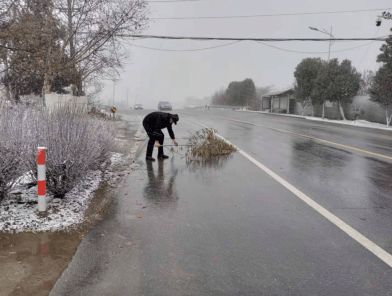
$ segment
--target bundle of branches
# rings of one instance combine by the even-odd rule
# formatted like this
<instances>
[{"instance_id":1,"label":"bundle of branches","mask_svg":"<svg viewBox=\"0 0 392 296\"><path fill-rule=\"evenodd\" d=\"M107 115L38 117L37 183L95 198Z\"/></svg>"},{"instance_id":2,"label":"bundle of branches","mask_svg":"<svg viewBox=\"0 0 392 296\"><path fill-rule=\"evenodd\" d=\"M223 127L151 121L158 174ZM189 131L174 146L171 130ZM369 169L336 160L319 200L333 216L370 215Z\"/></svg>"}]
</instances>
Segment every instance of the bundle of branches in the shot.
<instances>
[{"instance_id":1,"label":"bundle of branches","mask_svg":"<svg viewBox=\"0 0 392 296\"><path fill-rule=\"evenodd\" d=\"M199 161L210 160L220 156L227 156L236 151L236 148L222 139L217 135L215 130L210 128L206 128L196 132L194 135L190 137L188 142L189 148L187 152L187 160L190 161L196 160Z\"/></svg>"}]
</instances>

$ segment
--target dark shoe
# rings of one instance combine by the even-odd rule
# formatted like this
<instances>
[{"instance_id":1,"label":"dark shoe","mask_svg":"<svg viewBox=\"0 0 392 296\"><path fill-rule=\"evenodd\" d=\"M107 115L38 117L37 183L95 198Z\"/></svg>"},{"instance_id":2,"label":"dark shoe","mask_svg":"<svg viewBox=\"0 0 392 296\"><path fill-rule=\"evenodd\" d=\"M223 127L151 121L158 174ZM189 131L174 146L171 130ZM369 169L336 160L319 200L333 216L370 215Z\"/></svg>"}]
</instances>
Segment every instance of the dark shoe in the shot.
<instances>
[{"instance_id":1,"label":"dark shoe","mask_svg":"<svg viewBox=\"0 0 392 296\"><path fill-rule=\"evenodd\" d=\"M146 161L152 161L152 162L156 160L152 157L151 156L147 156L146 159Z\"/></svg>"},{"instance_id":2,"label":"dark shoe","mask_svg":"<svg viewBox=\"0 0 392 296\"><path fill-rule=\"evenodd\" d=\"M160 155L159 154L158 159L167 159L170 157L166 155Z\"/></svg>"}]
</instances>

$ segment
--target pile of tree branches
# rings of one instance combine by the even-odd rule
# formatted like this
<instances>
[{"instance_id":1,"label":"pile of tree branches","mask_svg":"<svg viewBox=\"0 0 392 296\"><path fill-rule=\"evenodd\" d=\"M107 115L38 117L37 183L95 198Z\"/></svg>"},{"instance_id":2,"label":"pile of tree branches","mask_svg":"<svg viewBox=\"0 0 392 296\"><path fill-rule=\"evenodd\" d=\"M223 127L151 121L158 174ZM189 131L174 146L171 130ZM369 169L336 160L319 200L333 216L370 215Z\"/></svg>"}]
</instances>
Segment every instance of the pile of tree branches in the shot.
<instances>
[{"instance_id":1,"label":"pile of tree branches","mask_svg":"<svg viewBox=\"0 0 392 296\"><path fill-rule=\"evenodd\" d=\"M66 87L74 96L83 95L85 85L98 77L103 78L114 75L120 66L126 54L122 45L123 36L140 32L147 24L147 5L145 0L2 0L0 6L0 61L1 81L5 87L8 100L18 100L21 95L30 94L43 95L51 91L64 92Z\"/></svg>"},{"instance_id":2,"label":"pile of tree branches","mask_svg":"<svg viewBox=\"0 0 392 296\"><path fill-rule=\"evenodd\" d=\"M203 161L210 160L216 158L220 156L227 156L231 154L236 151L236 148L232 145L228 143L217 135L215 130L210 128L205 128L197 132L189 138L188 142L189 148L186 156L188 162L193 161Z\"/></svg>"}]
</instances>

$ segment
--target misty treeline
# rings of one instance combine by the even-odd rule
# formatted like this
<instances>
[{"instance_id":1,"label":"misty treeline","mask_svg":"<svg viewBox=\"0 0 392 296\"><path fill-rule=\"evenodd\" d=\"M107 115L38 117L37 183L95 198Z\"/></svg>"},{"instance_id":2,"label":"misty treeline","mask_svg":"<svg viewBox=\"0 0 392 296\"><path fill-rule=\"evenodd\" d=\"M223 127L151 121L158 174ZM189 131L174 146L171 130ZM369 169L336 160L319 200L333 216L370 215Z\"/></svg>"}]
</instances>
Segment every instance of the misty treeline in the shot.
<instances>
[{"instance_id":1,"label":"misty treeline","mask_svg":"<svg viewBox=\"0 0 392 296\"><path fill-rule=\"evenodd\" d=\"M227 88L220 90L213 94L211 100L212 104L216 105L239 106L246 107L252 110L259 110L261 106L261 96L269 92L270 87L259 87L258 89L252 79L248 78L242 81L236 81L230 82Z\"/></svg>"},{"instance_id":2,"label":"misty treeline","mask_svg":"<svg viewBox=\"0 0 392 296\"><path fill-rule=\"evenodd\" d=\"M116 74L125 56L123 45L124 38L128 35L141 31L147 24L147 6L145 0L0 0L0 80L5 90L5 94L8 100L18 101L22 95L33 94L44 96L45 93L54 92L62 93L67 86L74 96L84 95L86 87L98 79L106 78Z\"/></svg>"},{"instance_id":3,"label":"misty treeline","mask_svg":"<svg viewBox=\"0 0 392 296\"><path fill-rule=\"evenodd\" d=\"M322 117L324 118L325 114L325 102L337 102L342 119L346 119L343 107L352 103L354 96L359 95L370 95L371 100L379 104L385 111L387 126L390 126L392 119L392 35L390 35L385 43L380 48L381 52L377 58L377 62L381 63L381 66L376 73L369 71L365 71L361 74L352 66L351 61L347 60L340 62L336 59L325 61L318 58L304 58L298 65L294 73L295 83L294 87L296 100L302 105L302 110L310 106L323 105Z\"/></svg>"}]
</instances>

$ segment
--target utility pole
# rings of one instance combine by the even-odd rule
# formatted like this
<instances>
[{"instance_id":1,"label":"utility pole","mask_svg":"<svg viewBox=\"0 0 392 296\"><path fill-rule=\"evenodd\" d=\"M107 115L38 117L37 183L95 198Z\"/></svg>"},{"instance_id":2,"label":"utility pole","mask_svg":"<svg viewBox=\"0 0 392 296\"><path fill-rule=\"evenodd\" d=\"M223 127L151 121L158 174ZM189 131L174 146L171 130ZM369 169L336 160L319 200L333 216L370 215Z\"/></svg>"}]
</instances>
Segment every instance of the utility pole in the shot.
<instances>
[{"instance_id":1,"label":"utility pole","mask_svg":"<svg viewBox=\"0 0 392 296\"><path fill-rule=\"evenodd\" d=\"M330 37L328 49L328 57L327 62L331 61L330 60L331 50L332 43L332 39L334 39L335 38L333 34L332 35L333 28L331 24L330 31L330 32L324 29L317 29L319 28L309 26L309 29L314 31L318 31L319 32L327 35ZM324 120L325 116L325 101L323 101L322 108L322 117Z\"/></svg>"},{"instance_id":2,"label":"utility pole","mask_svg":"<svg viewBox=\"0 0 392 296\"><path fill-rule=\"evenodd\" d=\"M319 28L309 26L309 29L315 31L317 31L324 34L328 35L331 38L329 39L333 39L335 38L333 34L332 33L333 29L332 25L330 28L330 32L324 29L317 29ZM330 60L331 48L332 44L332 40L329 40L328 58L327 62L328 61Z\"/></svg>"},{"instance_id":3,"label":"utility pole","mask_svg":"<svg viewBox=\"0 0 392 296\"><path fill-rule=\"evenodd\" d=\"M112 80L113 84L112 99L112 106L116 105L115 104L115 84L117 80L114 78Z\"/></svg>"},{"instance_id":4,"label":"utility pole","mask_svg":"<svg viewBox=\"0 0 392 296\"><path fill-rule=\"evenodd\" d=\"M332 41L333 40L329 40L329 44L328 57L328 61L329 63L331 51ZM332 38L334 38L334 35L333 37L332 32L333 28L331 24L329 36Z\"/></svg>"}]
</instances>

